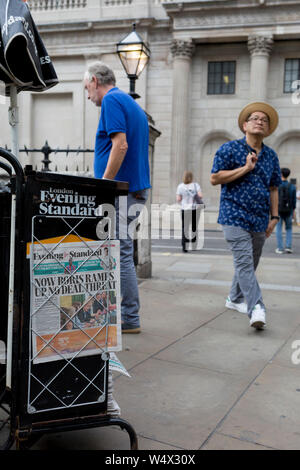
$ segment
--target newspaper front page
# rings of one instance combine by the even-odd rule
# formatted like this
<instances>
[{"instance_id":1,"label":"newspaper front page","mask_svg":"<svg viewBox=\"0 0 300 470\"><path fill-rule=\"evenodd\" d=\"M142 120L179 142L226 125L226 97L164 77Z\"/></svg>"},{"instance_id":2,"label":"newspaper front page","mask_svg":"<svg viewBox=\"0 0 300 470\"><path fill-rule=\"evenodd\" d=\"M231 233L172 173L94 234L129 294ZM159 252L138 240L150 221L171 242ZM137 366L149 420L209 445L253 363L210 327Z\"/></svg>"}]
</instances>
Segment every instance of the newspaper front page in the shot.
<instances>
[{"instance_id":1,"label":"newspaper front page","mask_svg":"<svg viewBox=\"0 0 300 470\"><path fill-rule=\"evenodd\" d=\"M75 236L63 238L63 242L57 243L57 239L50 239L31 244L29 248L31 264L31 319L32 341L32 357L34 363L48 362L63 359L101 354L104 352L121 350L120 277L120 268L119 241L113 240L103 242L95 241L80 241Z\"/></svg>"}]
</instances>

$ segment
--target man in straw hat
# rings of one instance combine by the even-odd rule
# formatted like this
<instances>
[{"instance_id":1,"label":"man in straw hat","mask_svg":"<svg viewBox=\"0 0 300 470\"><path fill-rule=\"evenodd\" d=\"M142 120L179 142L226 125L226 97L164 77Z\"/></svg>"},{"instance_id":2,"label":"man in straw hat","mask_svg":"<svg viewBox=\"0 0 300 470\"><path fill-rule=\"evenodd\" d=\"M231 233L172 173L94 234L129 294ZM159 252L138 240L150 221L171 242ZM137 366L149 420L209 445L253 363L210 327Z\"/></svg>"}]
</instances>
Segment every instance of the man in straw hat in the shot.
<instances>
[{"instance_id":1,"label":"man in straw hat","mask_svg":"<svg viewBox=\"0 0 300 470\"><path fill-rule=\"evenodd\" d=\"M222 184L218 223L222 224L223 232L233 254L235 271L230 294L226 301L226 307L248 314L251 326L257 329L263 329L266 323L265 309L260 288L256 278L255 273L266 237L270 236L279 219L278 212L278 187L281 182L281 177L279 161L275 152L263 143L263 139L273 133L278 124L278 115L275 109L267 103L258 102L249 104L243 108L239 115L238 124L245 137L241 139L225 143L216 152L211 173L211 185Z\"/></svg>"}]
</instances>

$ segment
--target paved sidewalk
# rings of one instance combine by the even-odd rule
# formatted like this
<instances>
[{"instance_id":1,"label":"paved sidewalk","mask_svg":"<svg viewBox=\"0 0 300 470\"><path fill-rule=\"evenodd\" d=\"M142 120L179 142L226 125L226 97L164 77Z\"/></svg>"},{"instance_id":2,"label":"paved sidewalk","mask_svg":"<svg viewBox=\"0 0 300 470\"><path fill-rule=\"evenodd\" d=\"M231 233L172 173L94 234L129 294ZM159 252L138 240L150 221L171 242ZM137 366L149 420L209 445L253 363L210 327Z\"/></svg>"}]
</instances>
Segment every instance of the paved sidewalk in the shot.
<instances>
[{"instance_id":1,"label":"paved sidewalk","mask_svg":"<svg viewBox=\"0 0 300 470\"><path fill-rule=\"evenodd\" d=\"M262 258L257 272L267 308L267 328L263 332L250 328L247 316L224 307L233 271L231 256L158 253L153 255L153 278L140 282L142 333L138 335L123 335L123 350L118 356L132 376L115 375L115 396L122 410L122 417L131 423L138 435L140 449L170 450L185 449L300 449L300 363L300 313L299 309L300 287L300 259L293 260L286 258ZM43 449L128 449L128 434L118 428L101 428L44 437L34 448Z\"/></svg>"}]
</instances>

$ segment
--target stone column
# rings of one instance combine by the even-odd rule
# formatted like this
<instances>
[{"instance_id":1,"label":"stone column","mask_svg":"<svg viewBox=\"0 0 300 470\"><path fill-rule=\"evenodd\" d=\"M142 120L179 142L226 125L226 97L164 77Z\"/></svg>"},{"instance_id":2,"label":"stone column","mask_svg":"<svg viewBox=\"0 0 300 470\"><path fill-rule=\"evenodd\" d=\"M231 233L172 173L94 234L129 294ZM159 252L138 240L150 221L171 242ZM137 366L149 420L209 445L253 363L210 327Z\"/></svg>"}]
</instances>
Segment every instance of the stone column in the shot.
<instances>
[{"instance_id":1,"label":"stone column","mask_svg":"<svg viewBox=\"0 0 300 470\"><path fill-rule=\"evenodd\" d=\"M255 35L251 35L248 39L248 49L251 55L250 89L250 101L266 101L267 97L268 79L269 81L268 73L269 63L269 59L273 46L273 40L271 36Z\"/></svg>"},{"instance_id":2,"label":"stone column","mask_svg":"<svg viewBox=\"0 0 300 470\"><path fill-rule=\"evenodd\" d=\"M137 238L134 242L134 259L138 278L143 279L152 277L152 267L151 244L151 218L152 190L151 190L144 210L139 218L137 228ZM162 134L154 127L155 123L150 115L148 115L149 129L149 162L151 178L153 182L153 170L154 156L155 140Z\"/></svg>"},{"instance_id":3,"label":"stone column","mask_svg":"<svg viewBox=\"0 0 300 470\"><path fill-rule=\"evenodd\" d=\"M183 173L187 168L188 137L189 111L188 93L190 88L190 73L191 61L195 46L192 40L187 41L179 40L173 40L171 47L171 52L173 56L173 86L172 109L172 122L171 145L171 168L170 201L175 203L175 194L177 186L182 180Z\"/></svg>"}]
</instances>

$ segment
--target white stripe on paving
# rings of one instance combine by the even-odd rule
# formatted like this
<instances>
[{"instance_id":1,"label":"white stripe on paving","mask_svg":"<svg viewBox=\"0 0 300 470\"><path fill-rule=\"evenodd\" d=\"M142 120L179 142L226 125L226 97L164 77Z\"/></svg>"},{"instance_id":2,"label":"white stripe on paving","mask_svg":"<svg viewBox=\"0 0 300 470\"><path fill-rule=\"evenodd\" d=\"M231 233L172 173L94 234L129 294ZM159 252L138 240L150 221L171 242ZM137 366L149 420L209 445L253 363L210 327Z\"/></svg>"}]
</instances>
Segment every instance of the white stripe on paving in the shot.
<instances>
[{"instance_id":1,"label":"white stripe on paving","mask_svg":"<svg viewBox=\"0 0 300 470\"><path fill-rule=\"evenodd\" d=\"M172 281L176 280L181 282L185 284L192 284L208 286L215 286L230 287L232 283L228 281L214 280L205 279L183 278L179 278L175 277L165 278L164 276L163 280ZM279 291L277 290L288 292L300 292L300 287L298 286L281 285L260 283L261 289L268 290L274 290Z\"/></svg>"},{"instance_id":2,"label":"white stripe on paving","mask_svg":"<svg viewBox=\"0 0 300 470\"><path fill-rule=\"evenodd\" d=\"M152 239L161 240L171 240L181 241L182 236L181 235L181 231L179 235L178 233L178 236L172 236L174 237L168 235L168 236L163 237L163 236L155 238L154 235ZM224 236L220 235L222 236L216 237L202 236L201 238L205 240L217 240L225 242L224 237Z\"/></svg>"},{"instance_id":3,"label":"white stripe on paving","mask_svg":"<svg viewBox=\"0 0 300 470\"><path fill-rule=\"evenodd\" d=\"M152 245L152 248L157 248L170 249L179 250L180 248L179 246L161 245ZM204 251L218 251L227 252L231 251L229 249L213 248L208 248L204 247L200 250L197 251L199 251L203 250Z\"/></svg>"}]
</instances>

